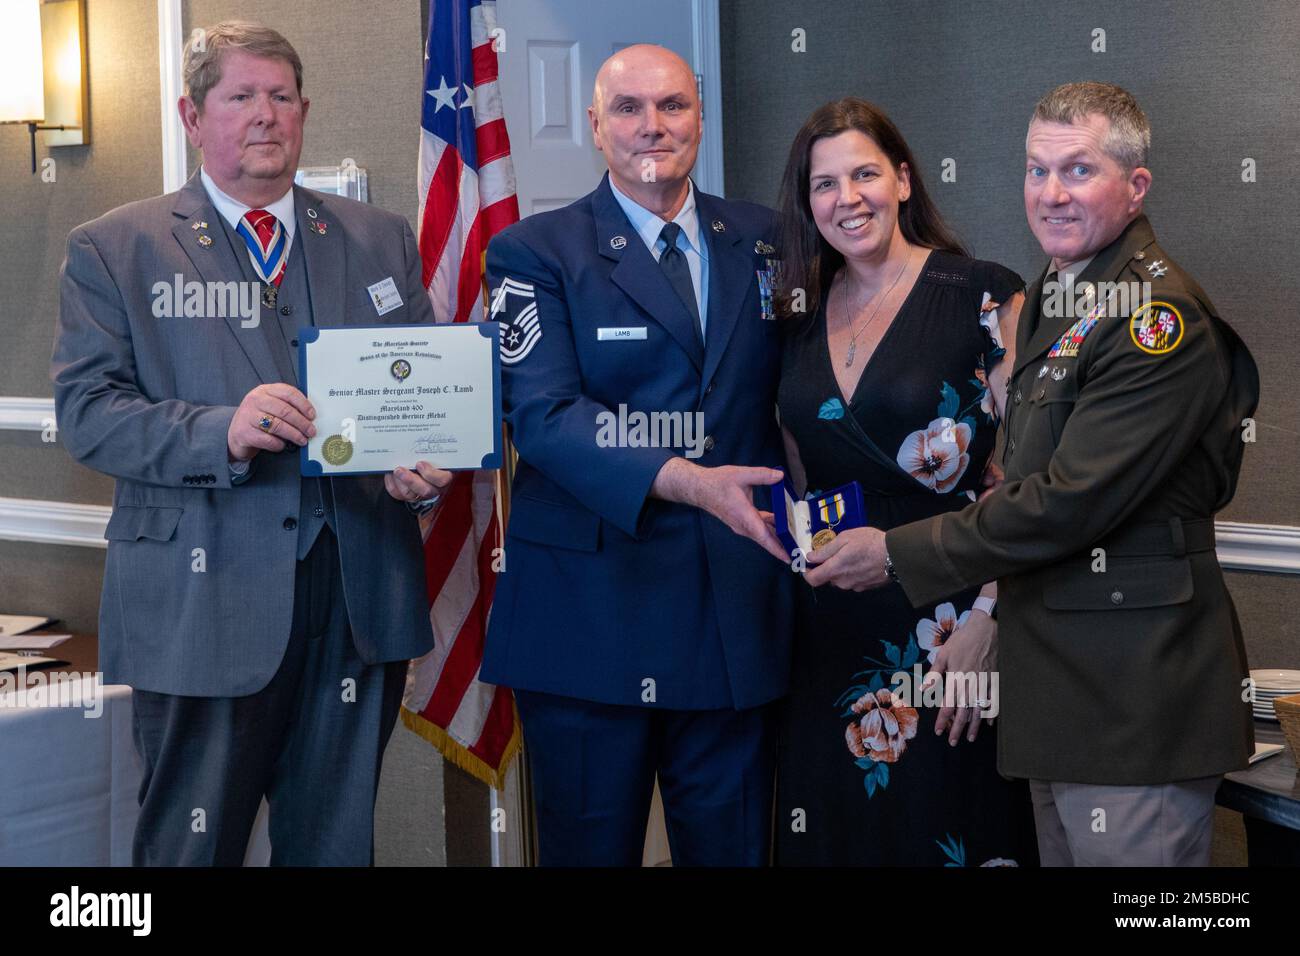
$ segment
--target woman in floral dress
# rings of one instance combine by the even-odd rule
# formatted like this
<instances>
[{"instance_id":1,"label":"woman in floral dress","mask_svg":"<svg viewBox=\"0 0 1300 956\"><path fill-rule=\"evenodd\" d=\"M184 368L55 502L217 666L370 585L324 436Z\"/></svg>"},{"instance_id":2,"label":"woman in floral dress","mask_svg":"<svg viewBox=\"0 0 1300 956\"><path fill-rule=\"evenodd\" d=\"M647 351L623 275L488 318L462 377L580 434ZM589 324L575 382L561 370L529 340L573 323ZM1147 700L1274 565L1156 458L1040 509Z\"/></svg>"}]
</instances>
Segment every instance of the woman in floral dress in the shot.
<instances>
[{"instance_id":1,"label":"woman in floral dress","mask_svg":"<svg viewBox=\"0 0 1300 956\"><path fill-rule=\"evenodd\" d=\"M868 525L883 529L964 507L979 493L994 446L998 406L1005 389L1001 332L1013 329L1024 283L1009 269L966 256L927 196L909 148L888 117L863 100L845 99L819 108L795 137L782 186L783 250L780 307L787 335L778 405L799 493L825 491L856 480L863 489ZM775 857L778 865L1023 865L1037 862L1028 785L1000 778L996 768L996 723L978 716L995 716L995 622L987 612L997 589L992 583L934 606L913 609L897 585L861 593L802 585L790 691L781 717ZM943 708L942 685L925 695L918 684L958 672L973 679L948 701L972 706Z\"/></svg>"}]
</instances>

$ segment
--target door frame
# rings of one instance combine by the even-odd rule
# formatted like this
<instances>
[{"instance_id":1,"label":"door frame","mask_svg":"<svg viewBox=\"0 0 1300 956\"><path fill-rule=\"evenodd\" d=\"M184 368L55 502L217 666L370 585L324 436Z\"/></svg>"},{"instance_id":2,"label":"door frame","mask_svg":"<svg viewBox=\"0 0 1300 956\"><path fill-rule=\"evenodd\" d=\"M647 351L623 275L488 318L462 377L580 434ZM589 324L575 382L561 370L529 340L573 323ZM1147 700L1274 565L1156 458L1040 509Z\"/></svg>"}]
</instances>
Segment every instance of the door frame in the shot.
<instances>
[{"instance_id":1,"label":"door frame","mask_svg":"<svg viewBox=\"0 0 1300 956\"><path fill-rule=\"evenodd\" d=\"M695 180L703 191L720 197L725 196L723 120L722 109L722 69L721 65L719 0L692 0L693 18L693 55L697 76L702 76L701 103L704 127L703 138L695 169Z\"/></svg>"}]
</instances>

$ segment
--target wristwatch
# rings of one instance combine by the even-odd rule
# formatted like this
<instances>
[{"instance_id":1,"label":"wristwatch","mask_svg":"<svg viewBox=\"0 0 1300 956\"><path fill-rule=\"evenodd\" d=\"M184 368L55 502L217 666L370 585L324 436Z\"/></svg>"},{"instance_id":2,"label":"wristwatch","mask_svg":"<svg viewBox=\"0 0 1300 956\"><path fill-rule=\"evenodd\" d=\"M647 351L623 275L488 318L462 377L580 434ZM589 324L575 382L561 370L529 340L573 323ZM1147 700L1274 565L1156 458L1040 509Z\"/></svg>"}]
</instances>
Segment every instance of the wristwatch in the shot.
<instances>
[{"instance_id":1,"label":"wristwatch","mask_svg":"<svg viewBox=\"0 0 1300 956\"><path fill-rule=\"evenodd\" d=\"M975 599L972 606L972 610L980 610L984 612L991 618L996 620L996 598L981 596Z\"/></svg>"},{"instance_id":2,"label":"wristwatch","mask_svg":"<svg viewBox=\"0 0 1300 956\"><path fill-rule=\"evenodd\" d=\"M440 492L430 498L417 501L407 501L406 504L408 510L417 515L423 515L437 505L442 496Z\"/></svg>"},{"instance_id":3,"label":"wristwatch","mask_svg":"<svg viewBox=\"0 0 1300 956\"><path fill-rule=\"evenodd\" d=\"M884 558L885 564L885 572L890 581L897 584L899 580L896 569L886 549Z\"/></svg>"}]
</instances>

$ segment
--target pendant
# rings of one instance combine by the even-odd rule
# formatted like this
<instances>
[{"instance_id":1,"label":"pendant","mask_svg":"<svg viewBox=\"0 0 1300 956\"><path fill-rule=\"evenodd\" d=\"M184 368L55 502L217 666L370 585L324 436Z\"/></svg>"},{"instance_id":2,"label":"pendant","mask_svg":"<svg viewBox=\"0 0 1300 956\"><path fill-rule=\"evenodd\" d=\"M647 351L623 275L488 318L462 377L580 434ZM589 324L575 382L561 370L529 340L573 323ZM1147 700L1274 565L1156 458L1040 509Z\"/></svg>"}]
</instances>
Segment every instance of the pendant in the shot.
<instances>
[{"instance_id":1,"label":"pendant","mask_svg":"<svg viewBox=\"0 0 1300 956\"><path fill-rule=\"evenodd\" d=\"M831 529L827 528L821 530L814 535L812 539L814 550L819 549L829 544L836 536L836 532Z\"/></svg>"},{"instance_id":2,"label":"pendant","mask_svg":"<svg viewBox=\"0 0 1300 956\"><path fill-rule=\"evenodd\" d=\"M851 367L854 361L856 350L856 342L852 340L847 351L844 366L846 367Z\"/></svg>"},{"instance_id":3,"label":"pendant","mask_svg":"<svg viewBox=\"0 0 1300 956\"><path fill-rule=\"evenodd\" d=\"M273 285L264 285L262 289L261 301L264 307L270 309L274 309L277 303L278 291L277 287Z\"/></svg>"}]
</instances>

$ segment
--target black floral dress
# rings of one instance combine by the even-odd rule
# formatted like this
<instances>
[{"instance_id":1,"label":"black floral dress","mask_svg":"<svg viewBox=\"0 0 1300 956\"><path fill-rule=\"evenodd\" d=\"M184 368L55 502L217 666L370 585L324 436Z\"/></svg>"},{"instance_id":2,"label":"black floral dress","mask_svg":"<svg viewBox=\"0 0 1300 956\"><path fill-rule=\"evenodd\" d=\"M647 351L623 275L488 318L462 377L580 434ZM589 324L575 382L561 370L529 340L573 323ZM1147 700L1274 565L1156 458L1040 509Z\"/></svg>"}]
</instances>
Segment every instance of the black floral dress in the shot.
<instances>
[{"instance_id":1,"label":"black floral dress","mask_svg":"<svg viewBox=\"0 0 1300 956\"><path fill-rule=\"evenodd\" d=\"M979 588L957 594L939 605L913 609L897 585L860 593L801 584L790 694L781 707L775 858L778 865L1031 865L1037 862L1031 807L1026 782L1004 780L996 771L996 727L982 726L976 743L960 740L955 748L933 732L939 707L891 693L926 673L939 648L968 615ZM985 372L1003 357L995 321L980 309L985 301L1005 302L1024 285L1016 274L996 264L934 251L848 398L840 393L827 348L825 307L809 320L788 326L779 396L780 418L797 443L811 493L858 481L863 490L868 524L881 530L962 508L972 501L995 443L996 420Z\"/></svg>"}]
</instances>

